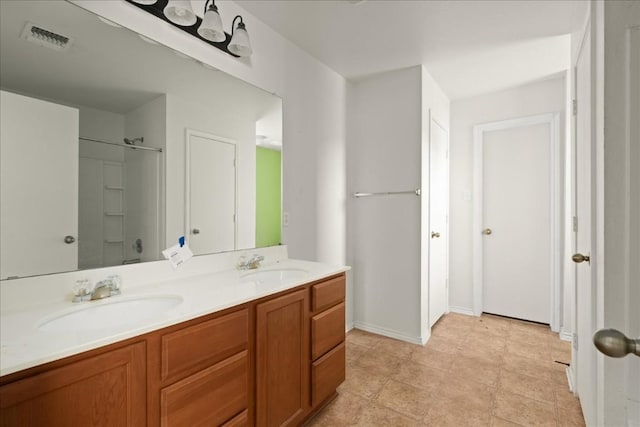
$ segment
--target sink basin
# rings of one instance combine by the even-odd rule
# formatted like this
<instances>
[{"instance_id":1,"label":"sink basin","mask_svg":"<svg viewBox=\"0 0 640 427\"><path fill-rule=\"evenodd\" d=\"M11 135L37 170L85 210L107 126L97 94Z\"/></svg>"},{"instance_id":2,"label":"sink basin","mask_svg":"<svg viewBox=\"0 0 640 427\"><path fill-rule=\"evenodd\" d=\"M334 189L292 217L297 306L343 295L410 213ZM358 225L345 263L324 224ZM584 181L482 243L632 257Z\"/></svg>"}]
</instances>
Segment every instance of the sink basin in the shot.
<instances>
[{"instance_id":1,"label":"sink basin","mask_svg":"<svg viewBox=\"0 0 640 427\"><path fill-rule=\"evenodd\" d=\"M155 296L133 297L129 298L115 297L118 299L81 303L83 307L79 307L52 315L42 320L36 327L42 331L66 331L70 332L81 331L88 331L129 325L152 320L159 317L166 312L182 303L183 298L176 295L153 295Z\"/></svg>"},{"instance_id":2,"label":"sink basin","mask_svg":"<svg viewBox=\"0 0 640 427\"><path fill-rule=\"evenodd\" d=\"M240 279L244 282L251 281L261 283L271 283L275 284L298 279L305 277L309 272L303 269L287 268L285 269L278 269L262 270L246 274Z\"/></svg>"}]
</instances>

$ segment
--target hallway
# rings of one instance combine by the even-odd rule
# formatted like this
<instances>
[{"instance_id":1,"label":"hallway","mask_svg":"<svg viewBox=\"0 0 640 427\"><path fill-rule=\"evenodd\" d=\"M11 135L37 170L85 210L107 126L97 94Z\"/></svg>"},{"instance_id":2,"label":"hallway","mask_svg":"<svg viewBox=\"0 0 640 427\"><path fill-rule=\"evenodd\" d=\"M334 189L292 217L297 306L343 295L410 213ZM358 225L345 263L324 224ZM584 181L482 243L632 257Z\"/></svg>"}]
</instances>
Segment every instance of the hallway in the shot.
<instances>
[{"instance_id":1,"label":"hallway","mask_svg":"<svg viewBox=\"0 0 640 427\"><path fill-rule=\"evenodd\" d=\"M545 326L489 315L474 317L451 313L442 317L432 330L432 336L427 345L422 347L353 329L347 336L347 379L339 389L339 396L306 425L310 427L331 426L530 426L584 426L578 399L569 392L564 365L555 361L567 363L571 360L570 344L561 340Z\"/></svg>"}]
</instances>

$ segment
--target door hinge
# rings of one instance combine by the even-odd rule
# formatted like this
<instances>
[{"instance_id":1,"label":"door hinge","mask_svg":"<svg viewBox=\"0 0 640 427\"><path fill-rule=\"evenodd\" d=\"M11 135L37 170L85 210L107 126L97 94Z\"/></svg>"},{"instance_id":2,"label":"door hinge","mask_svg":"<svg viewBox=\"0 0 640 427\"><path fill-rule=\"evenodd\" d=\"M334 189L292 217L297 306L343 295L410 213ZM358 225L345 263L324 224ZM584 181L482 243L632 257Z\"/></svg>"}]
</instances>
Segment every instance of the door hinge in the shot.
<instances>
[{"instance_id":1,"label":"door hinge","mask_svg":"<svg viewBox=\"0 0 640 427\"><path fill-rule=\"evenodd\" d=\"M572 221L572 226L573 232L577 232L578 230L578 220L577 216L573 216Z\"/></svg>"},{"instance_id":2,"label":"door hinge","mask_svg":"<svg viewBox=\"0 0 640 427\"><path fill-rule=\"evenodd\" d=\"M574 117L576 114L577 116L577 99L573 99L572 102L572 109Z\"/></svg>"},{"instance_id":3,"label":"door hinge","mask_svg":"<svg viewBox=\"0 0 640 427\"><path fill-rule=\"evenodd\" d=\"M578 337L577 333L574 333L572 337L572 344L575 351L577 352L578 348Z\"/></svg>"},{"instance_id":4,"label":"door hinge","mask_svg":"<svg viewBox=\"0 0 640 427\"><path fill-rule=\"evenodd\" d=\"M236 220L236 214L233 214L233 221L235 224Z\"/></svg>"}]
</instances>

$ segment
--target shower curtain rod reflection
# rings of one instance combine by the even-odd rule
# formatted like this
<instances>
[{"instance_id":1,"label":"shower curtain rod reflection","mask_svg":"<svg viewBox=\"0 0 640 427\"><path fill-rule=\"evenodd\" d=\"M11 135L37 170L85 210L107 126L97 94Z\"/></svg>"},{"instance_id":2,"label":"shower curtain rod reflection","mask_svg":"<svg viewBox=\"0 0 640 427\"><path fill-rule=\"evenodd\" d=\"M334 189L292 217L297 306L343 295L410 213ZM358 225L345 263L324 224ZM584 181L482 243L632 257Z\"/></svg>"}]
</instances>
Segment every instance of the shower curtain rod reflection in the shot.
<instances>
[{"instance_id":1,"label":"shower curtain rod reflection","mask_svg":"<svg viewBox=\"0 0 640 427\"><path fill-rule=\"evenodd\" d=\"M118 146L126 148L134 149L138 149L157 152L163 152L162 148L147 147L136 145L132 145L121 143L110 142L104 141L88 138L83 137L79 137L80 141L81 140L93 142L111 145Z\"/></svg>"},{"instance_id":2,"label":"shower curtain rod reflection","mask_svg":"<svg viewBox=\"0 0 640 427\"><path fill-rule=\"evenodd\" d=\"M412 194L416 196L421 196L421 189L416 189L414 190L404 191L382 192L371 193L359 192L353 193L353 196L357 198L367 197L382 196L395 195Z\"/></svg>"}]
</instances>

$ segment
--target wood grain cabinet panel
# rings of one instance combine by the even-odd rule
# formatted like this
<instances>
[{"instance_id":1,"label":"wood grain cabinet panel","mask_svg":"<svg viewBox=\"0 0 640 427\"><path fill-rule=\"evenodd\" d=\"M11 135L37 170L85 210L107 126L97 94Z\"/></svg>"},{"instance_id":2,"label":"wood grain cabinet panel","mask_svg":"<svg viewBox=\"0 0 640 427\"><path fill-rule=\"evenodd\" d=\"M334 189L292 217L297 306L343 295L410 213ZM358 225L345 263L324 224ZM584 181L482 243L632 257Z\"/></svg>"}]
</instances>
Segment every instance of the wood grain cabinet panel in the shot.
<instances>
[{"instance_id":1,"label":"wood grain cabinet panel","mask_svg":"<svg viewBox=\"0 0 640 427\"><path fill-rule=\"evenodd\" d=\"M165 388L161 392L161 426L165 427L188 426L218 426L231 418L248 407L249 401L249 352L245 350L237 354Z\"/></svg>"},{"instance_id":2,"label":"wood grain cabinet panel","mask_svg":"<svg viewBox=\"0 0 640 427\"><path fill-rule=\"evenodd\" d=\"M312 360L314 360L343 341L345 336L345 304L343 302L311 318L311 334Z\"/></svg>"},{"instance_id":3,"label":"wood grain cabinet panel","mask_svg":"<svg viewBox=\"0 0 640 427\"><path fill-rule=\"evenodd\" d=\"M315 407L321 403L335 392L336 388L345 380L345 370L346 360L345 343L343 342L318 360L312 363L311 374L312 400L312 406Z\"/></svg>"},{"instance_id":4,"label":"wood grain cabinet panel","mask_svg":"<svg viewBox=\"0 0 640 427\"><path fill-rule=\"evenodd\" d=\"M309 306L308 289L303 289L257 304L256 310L256 426L280 426L299 425L308 412L309 406L309 349L308 320Z\"/></svg>"},{"instance_id":5,"label":"wood grain cabinet panel","mask_svg":"<svg viewBox=\"0 0 640 427\"><path fill-rule=\"evenodd\" d=\"M211 365L244 349L248 349L249 333L249 318L247 308L167 334L162 337L162 381L167 382Z\"/></svg>"},{"instance_id":6,"label":"wood grain cabinet panel","mask_svg":"<svg viewBox=\"0 0 640 427\"><path fill-rule=\"evenodd\" d=\"M117 349L10 383L0 388L0 426L66 426L70 427L85 426L146 426L146 365L145 343L139 342L122 348Z\"/></svg>"},{"instance_id":7,"label":"wood grain cabinet panel","mask_svg":"<svg viewBox=\"0 0 640 427\"><path fill-rule=\"evenodd\" d=\"M251 425L252 425L249 421L249 415L248 410L245 410L230 420L228 422L224 423L222 427L247 427Z\"/></svg>"},{"instance_id":8,"label":"wood grain cabinet panel","mask_svg":"<svg viewBox=\"0 0 640 427\"><path fill-rule=\"evenodd\" d=\"M345 275L340 276L319 284L313 285L311 290L312 296L312 306L311 310L314 312L320 311L337 303L345 300Z\"/></svg>"}]
</instances>

